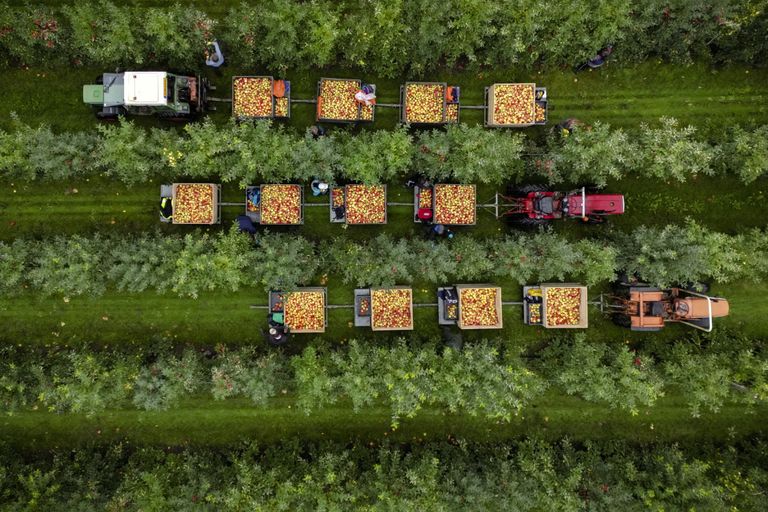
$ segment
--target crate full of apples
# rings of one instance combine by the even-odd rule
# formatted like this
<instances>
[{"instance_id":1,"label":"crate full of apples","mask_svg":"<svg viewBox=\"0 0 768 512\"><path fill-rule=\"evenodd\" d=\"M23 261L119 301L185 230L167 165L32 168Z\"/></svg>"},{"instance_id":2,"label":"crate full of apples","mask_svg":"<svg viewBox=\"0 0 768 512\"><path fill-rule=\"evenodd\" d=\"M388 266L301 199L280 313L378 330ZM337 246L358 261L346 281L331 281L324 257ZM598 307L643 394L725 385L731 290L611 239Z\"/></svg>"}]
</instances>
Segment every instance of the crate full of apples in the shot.
<instances>
[{"instance_id":1,"label":"crate full of apples","mask_svg":"<svg viewBox=\"0 0 768 512\"><path fill-rule=\"evenodd\" d=\"M447 119L446 95L447 87L446 83L430 82L407 82L404 87L401 100L402 108L401 120L405 123L416 124L444 124Z\"/></svg>"},{"instance_id":2,"label":"crate full of apples","mask_svg":"<svg viewBox=\"0 0 768 512\"><path fill-rule=\"evenodd\" d=\"M543 299L541 316L543 326L547 328L586 328L588 320L587 315L587 287L575 284L547 284L541 286L542 299Z\"/></svg>"},{"instance_id":3,"label":"crate full of apples","mask_svg":"<svg viewBox=\"0 0 768 512\"><path fill-rule=\"evenodd\" d=\"M393 288L376 288L371 290L371 326L373 331L396 330L413 330L413 309L412 292L411 288L403 287L395 287Z\"/></svg>"},{"instance_id":4,"label":"crate full of apples","mask_svg":"<svg viewBox=\"0 0 768 512\"><path fill-rule=\"evenodd\" d=\"M325 331L326 323L326 296L325 289L321 288L299 288L299 290L288 292L282 295L283 302L284 320L285 325L289 327L290 331L294 333L321 333Z\"/></svg>"},{"instance_id":5,"label":"crate full of apples","mask_svg":"<svg viewBox=\"0 0 768 512\"><path fill-rule=\"evenodd\" d=\"M353 122L361 120L361 112L360 105L355 98L355 94L361 89L361 81L357 79L345 79L321 78L318 86L317 109L317 120L322 121Z\"/></svg>"},{"instance_id":6,"label":"crate full of apples","mask_svg":"<svg viewBox=\"0 0 768 512\"><path fill-rule=\"evenodd\" d=\"M502 315L501 288L489 285L456 285L459 297L458 304L458 326L463 329L502 329Z\"/></svg>"},{"instance_id":7,"label":"crate full of apples","mask_svg":"<svg viewBox=\"0 0 768 512\"><path fill-rule=\"evenodd\" d=\"M260 223L266 225L295 225L303 223L302 207L303 193L301 185L293 184L266 184L261 186L261 212Z\"/></svg>"},{"instance_id":8,"label":"crate full of apples","mask_svg":"<svg viewBox=\"0 0 768 512\"><path fill-rule=\"evenodd\" d=\"M384 224L387 222L386 201L386 185L372 185L352 184L345 187L344 199L345 201L345 220L347 224Z\"/></svg>"},{"instance_id":9,"label":"crate full of apples","mask_svg":"<svg viewBox=\"0 0 768 512\"><path fill-rule=\"evenodd\" d=\"M488 88L486 95L486 125L500 127L524 127L534 125L537 121L537 114L540 118L541 114L536 112L536 87L534 83L497 83Z\"/></svg>"},{"instance_id":10,"label":"crate full of apples","mask_svg":"<svg viewBox=\"0 0 768 512\"><path fill-rule=\"evenodd\" d=\"M434 187L434 223L450 225L474 225L476 222L476 192L475 185L443 184L436 184Z\"/></svg>"},{"instance_id":11,"label":"crate full of apples","mask_svg":"<svg viewBox=\"0 0 768 512\"><path fill-rule=\"evenodd\" d=\"M174 224L213 224L218 222L217 215L218 185L208 183L175 183L172 188L173 215L172 220Z\"/></svg>"}]
</instances>

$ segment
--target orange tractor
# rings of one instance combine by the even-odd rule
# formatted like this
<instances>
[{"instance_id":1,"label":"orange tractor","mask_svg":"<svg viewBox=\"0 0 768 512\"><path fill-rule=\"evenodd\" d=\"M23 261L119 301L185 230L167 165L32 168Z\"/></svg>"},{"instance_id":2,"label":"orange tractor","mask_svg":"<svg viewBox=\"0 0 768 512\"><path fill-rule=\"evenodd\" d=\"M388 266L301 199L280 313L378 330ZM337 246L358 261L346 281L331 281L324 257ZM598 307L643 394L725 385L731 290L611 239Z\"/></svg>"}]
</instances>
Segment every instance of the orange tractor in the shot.
<instances>
[{"instance_id":1,"label":"orange tractor","mask_svg":"<svg viewBox=\"0 0 768 512\"><path fill-rule=\"evenodd\" d=\"M663 290L656 287L634 286L629 288L628 296L620 297L612 297L611 303L605 306L613 315L614 322L635 331L660 331L666 323L681 323L709 333L713 327L713 319L727 316L729 312L729 303L725 298L712 297L693 291L680 288L672 288Z\"/></svg>"}]
</instances>

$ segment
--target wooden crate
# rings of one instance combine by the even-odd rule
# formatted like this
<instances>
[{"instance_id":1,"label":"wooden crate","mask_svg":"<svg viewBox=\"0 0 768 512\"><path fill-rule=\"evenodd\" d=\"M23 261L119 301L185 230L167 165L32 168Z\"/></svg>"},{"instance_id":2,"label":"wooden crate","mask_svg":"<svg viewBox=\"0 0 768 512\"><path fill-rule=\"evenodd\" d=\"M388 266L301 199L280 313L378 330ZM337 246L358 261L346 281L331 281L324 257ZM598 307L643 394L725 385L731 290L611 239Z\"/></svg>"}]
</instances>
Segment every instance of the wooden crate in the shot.
<instances>
[{"instance_id":1,"label":"wooden crate","mask_svg":"<svg viewBox=\"0 0 768 512\"><path fill-rule=\"evenodd\" d=\"M459 296L459 312L457 321L457 325L462 329L501 329L503 326L503 321L502 298L501 300L502 291L500 287L489 284L460 284L455 286ZM471 325L463 325L461 313L462 305L462 290L468 290L470 289L491 289L495 290L495 306L497 314L497 323L493 325L485 325L481 326Z\"/></svg>"},{"instance_id":2,"label":"wooden crate","mask_svg":"<svg viewBox=\"0 0 768 512\"><path fill-rule=\"evenodd\" d=\"M588 327L588 306L587 287L579 284L571 283L545 283L540 286L542 293L543 300L542 305L542 324L545 328L552 329L579 329ZM572 325L548 325L546 316L547 310L547 290L556 288L576 288L580 290L579 319L578 324Z\"/></svg>"},{"instance_id":3,"label":"wooden crate","mask_svg":"<svg viewBox=\"0 0 768 512\"><path fill-rule=\"evenodd\" d=\"M373 331L388 331L409 330L413 330L414 326L413 305L413 297L412 288L407 286L393 286L395 287L383 288L370 288L371 296L371 322L370 324ZM375 327L373 320L373 316L375 313L374 309L373 294L377 291L388 291L391 290L408 290L410 293L410 327Z\"/></svg>"},{"instance_id":4,"label":"wooden crate","mask_svg":"<svg viewBox=\"0 0 768 512\"><path fill-rule=\"evenodd\" d=\"M212 194L212 218L211 222L201 224L205 225L220 224L221 214L221 207L219 199L221 195L221 185L210 183L174 183L172 186L172 202L174 210L174 215L172 219L172 224L198 225L198 223L177 222L175 212L177 203L176 198L178 186L183 185L207 185L211 188Z\"/></svg>"},{"instance_id":5,"label":"wooden crate","mask_svg":"<svg viewBox=\"0 0 768 512\"><path fill-rule=\"evenodd\" d=\"M487 127L527 127L535 125L535 102L536 88L535 83L497 83L485 89L485 105L486 107L484 125ZM532 90L532 100L530 105L531 123L509 123L505 124L497 123L494 118L495 108L494 94L497 86L505 86L508 85L521 85L530 87Z\"/></svg>"}]
</instances>

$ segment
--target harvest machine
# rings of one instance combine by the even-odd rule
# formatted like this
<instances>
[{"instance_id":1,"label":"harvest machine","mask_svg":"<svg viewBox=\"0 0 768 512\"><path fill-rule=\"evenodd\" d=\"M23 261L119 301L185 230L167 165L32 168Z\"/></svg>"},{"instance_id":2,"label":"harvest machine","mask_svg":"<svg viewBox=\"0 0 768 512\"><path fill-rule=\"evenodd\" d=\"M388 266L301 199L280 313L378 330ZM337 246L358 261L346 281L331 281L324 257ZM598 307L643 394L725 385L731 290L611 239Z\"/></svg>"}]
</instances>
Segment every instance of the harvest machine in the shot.
<instances>
[{"instance_id":1,"label":"harvest machine","mask_svg":"<svg viewBox=\"0 0 768 512\"><path fill-rule=\"evenodd\" d=\"M497 219L505 216L525 225L541 225L546 224L555 219L568 218L576 218L588 223L600 223L605 222L605 216L623 214L625 210L624 196L620 194L600 194L587 191L586 187L568 192L549 191L544 187L534 185L515 190L509 195L497 194L494 205Z\"/></svg>"},{"instance_id":2,"label":"harvest machine","mask_svg":"<svg viewBox=\"0 0 768 512\"><path fill-rule=\"evenodd\" d=\"M208 92L215 89L206 78L196 75L179 75L161 71L124 71L126 72L105 73L97 78L95 84L83 85L83 102L93 106L98 119L110 120L122 115L153 115L172 120L189 120L208 110Z\"/></svg>"},{"instance_id":3,"label":"harvest machine","mask_svg":"<svg viewBox=\"0 0 768 512\"><path fill-rule=\"evenodd\" d=\"M609 305L604 306L613 314L613 321L634 331L660 331L666 323L680 323L707 332L712 331L714 318L726 317L729 313L729 303L725 298L713 297L697 292L680 288L663 289L654 287L637 286L629 288L628 296L612 297Z\"/></svg>"}]
</instances>

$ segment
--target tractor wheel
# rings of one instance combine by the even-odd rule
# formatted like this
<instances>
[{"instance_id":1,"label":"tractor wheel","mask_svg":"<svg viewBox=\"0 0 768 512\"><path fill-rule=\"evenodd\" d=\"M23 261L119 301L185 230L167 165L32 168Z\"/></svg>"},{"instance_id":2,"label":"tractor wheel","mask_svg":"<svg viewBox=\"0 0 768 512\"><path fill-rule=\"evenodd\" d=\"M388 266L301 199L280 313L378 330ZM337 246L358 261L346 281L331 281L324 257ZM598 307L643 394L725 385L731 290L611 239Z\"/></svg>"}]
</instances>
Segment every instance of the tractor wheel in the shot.
<instances>
[{"instance_id":1,"label":"tractor wheel","mask_svg":"<svg viewBox=\"0 0 768 512\"><path fill-rule=\"evenodd\" d=\"M620 313L616 313L612 315L612 322L616 325L621 327L630 328L631 326L631 319L628 315Z\"/></svg>"},{"instance_id":2,"label":"tractor wheel","mask_svg":"<svg viewBox=\"0 0 768 512\"><path fill-rule=\"evenodd\" d=\"M99 85L103 85L103 75L99 75L94 81L95 84Z\"/></svg>"},{"instance_id":3,"label":"tractor wheel","mask_svg":"<svg viewBox=\"0 0 768 512\"><path fill-rule=\"evenodd\" d=\"M586 221L582 221L586 224L593 225L607 224L608 222L608 218L604 216L589 216Z\"/></svg>"},{"instance_id":4,"label":"tractor wheel","mask_svg":"<svg viewBox=\"0 0 768 512\"><path fill-rule=\"evenodd\" d=\"M546 219L533 219L526 216L518 221L517 224L524 227L528 227L533 228L538 227L550 225L550 221Z\"/></svg>"},{"instance_id":5,"label":"tractor wheel","mask_svg":"<svg viewBox=\"0 0 768 512\"><path fill-rule=\"evenodd\" d=\"M118 114L110 112L105 112L98 110L95 114L97 119L101 121L109 122L113 122L118 120L119 116Z\"/></svg>"},{"instance_id":6,"label":"tractor wheel","mask_svg":"<svg viewBox=\"0 0 768 512\"><path fill-rule=\"evenodd\" d=\"M704 294L708 293L710 289L710 284L705 282L697 283L690 282L680 286L685 290Z\"/></svg>"},{"instance_id":7,"label":"tractor wheel","mask_svg":"<svg viewBox=\"0 0 768 512\"><path fill-rule=\"evenodd\" d=\"M534 192L542 192L550 190L547 186L543 185L531 184L533 185L527 185L520 187L510 187L509 191L509 195L516 197L527 197L529 193Z\"/></svg>"}]
</instances>

